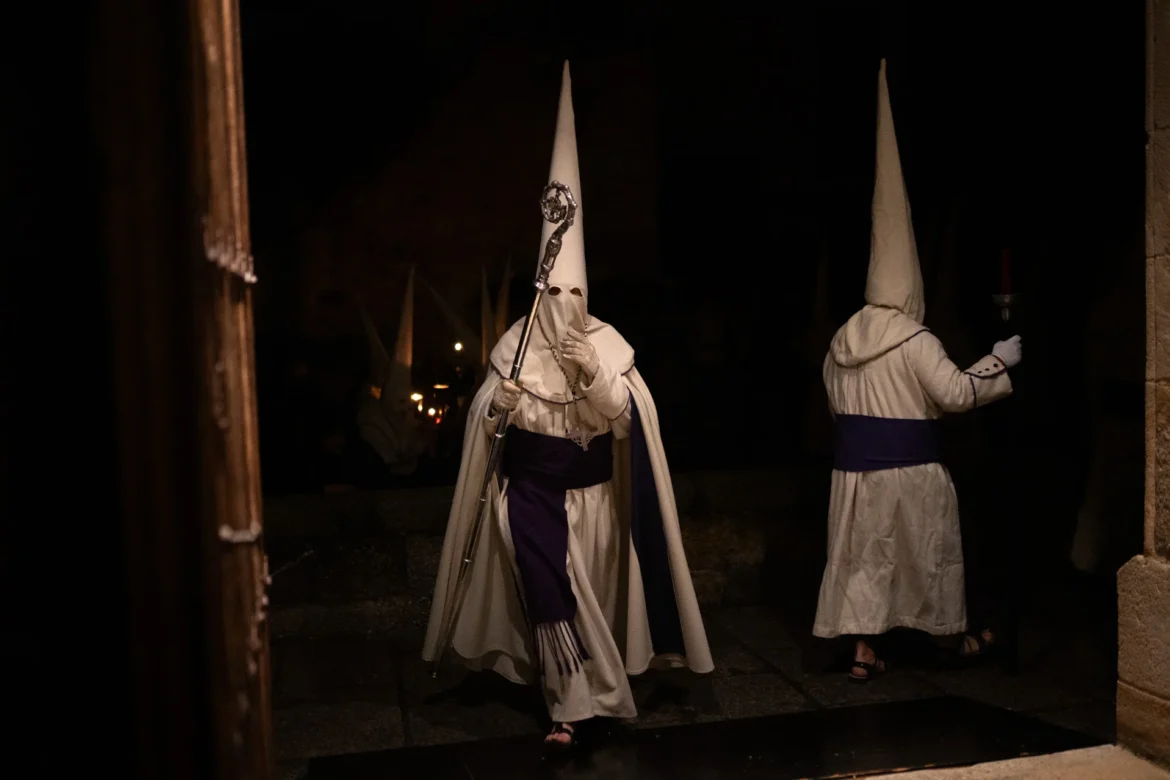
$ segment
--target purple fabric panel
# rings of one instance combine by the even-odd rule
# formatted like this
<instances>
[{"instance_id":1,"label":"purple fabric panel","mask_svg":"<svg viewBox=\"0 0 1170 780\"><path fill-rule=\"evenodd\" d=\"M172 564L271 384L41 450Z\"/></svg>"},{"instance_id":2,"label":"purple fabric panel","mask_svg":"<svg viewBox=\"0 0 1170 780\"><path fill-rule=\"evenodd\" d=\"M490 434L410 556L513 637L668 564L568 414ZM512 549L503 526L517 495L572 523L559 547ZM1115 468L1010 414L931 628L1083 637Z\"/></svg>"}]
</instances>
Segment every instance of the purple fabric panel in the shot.
<instances>
[{"instance_id":1,"label":"purple fabric panel","mask_svg":"<svg viewBox=\"0 0 1170 780\"><path fill-rule=\"evenodd\" d=\"M638 557L653 651L657 654L672 653L685 654L685 646L657 489L651 460L639 409L631 397L631 440L632 500L631 537Z\"/></svg>"},{"instance_id":2,"label":"purple fabric panel","mask_svg":"<svg viewBox=\"0 0 1170 780\"><path fill-rule=\"evenodd\" d=\"M565 505L566 491L603 483L612 479L612 435L608 433L593 439L586 451L567 439L528 432L513 427L509 429L503 459L503 473L510 480L507 495L509 524L528 618L532 625L573 620L577 608L566 566L568 539L568 523Z\"/></svg>"},{"instance_id":3,"label":"purple fabric panel","mask_svg":"<svg viewBox=\"0 0 1170 780\"><path fill-rule=\"evenodd\" d=\"M899 468L939 462L937 420L884 418L861 415L836 415L836 438L834 468L841 471L863 472Z\"/></svg>"},{"instance_id":4,"label":"purple fabric panel","mask_svg":"<svg viewBox=\"0 0 1170 780\"><path fill-rule=\"evenodd\" d=\"M511 426L508 430L503 457L503 473L512 481L531 481L562 492L573 489L579 489L611 481L613 468L613 434L608 432L591 439L587 451L566 438L538 434Z\"/></svg>"},{"instance_id":5,"label":"purple fabric panel","mask_svg":"<svg viewBox=\"0 0 1170 780\"><path fill-rule=\"evenodd\" d=\"M532 625L573 619L576 613L576 604L566 567L568 535L564 491L549 488L530 481L511 481L507 495L509 524L528 617Z\"/></svg>"}]
</instances>

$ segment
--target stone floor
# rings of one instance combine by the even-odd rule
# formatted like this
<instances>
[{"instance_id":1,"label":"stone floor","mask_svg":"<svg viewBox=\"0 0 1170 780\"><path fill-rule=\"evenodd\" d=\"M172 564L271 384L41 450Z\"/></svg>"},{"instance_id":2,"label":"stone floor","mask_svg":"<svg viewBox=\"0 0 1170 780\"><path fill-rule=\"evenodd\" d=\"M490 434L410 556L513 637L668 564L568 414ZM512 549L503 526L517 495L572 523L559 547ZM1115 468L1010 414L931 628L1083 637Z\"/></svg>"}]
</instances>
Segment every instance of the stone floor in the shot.
<instances>
[{"instance_id":1,"label":"stone floor","mask_svg":"<svg viewBox=\"0 0 1170 780\"><path fill-rule=\"evenodd\" d=\"M986 763L973 766L874 776L873 780L983 780L1122 780L1170 780L1170 772L1143 760L1118 747L1110 745L1045 755Z\"/></svg>"},{"instance_id":2,"label":"stone floor","mask_svg":"<svg viewBox=\"0 0 1170 780\"><path fill-rule=\"evenodd\" d=\"M932 698L817 709L773 715L668 726L633 728L614 722L595 723L581 729L582 749L571 755L549 755L538 740L529 735L316 758L307 763L307 780L348 780L416 776L424 768L428 777L483 780L543 779L554 780L703 780L726 777L767 780L802 780L853 777L925 767L967 766L1021 757L1065 752L1100 745L1099 740L1016 713L960 697L944 696Z\"/></svg>"},{"instance_id":3,"label":"stone floor","mask_svg":"<svg viewBox=\"0 0 1170 780\"><path fill-rule=\"evenodd\" d=\"M1108 742L1114 739L1115 641L1104 624L1090 631L1076 605L1071 605L1081 621L1068 620L1057 607L1046 611L1054 624L1037 618L1024 638L1024 664L1020 675L1008 676L995 667L949 671L913 661L862 687L850 683L842 671L809 672L808 650L773 610L761 607L724 608L705 616L717 670L704 678L674 673L638 677L632 681L640 713L634 729L712 722L953 695L1013 711ZM286 639L273 647L275 740L283 777L301 777L310 758L522 735L536 736L543 730L542 704L531 690L509 684L492 675L468 675L450 667L434 682L416 647L395 640L373 638Z\"/></svg>"}]
</instances>

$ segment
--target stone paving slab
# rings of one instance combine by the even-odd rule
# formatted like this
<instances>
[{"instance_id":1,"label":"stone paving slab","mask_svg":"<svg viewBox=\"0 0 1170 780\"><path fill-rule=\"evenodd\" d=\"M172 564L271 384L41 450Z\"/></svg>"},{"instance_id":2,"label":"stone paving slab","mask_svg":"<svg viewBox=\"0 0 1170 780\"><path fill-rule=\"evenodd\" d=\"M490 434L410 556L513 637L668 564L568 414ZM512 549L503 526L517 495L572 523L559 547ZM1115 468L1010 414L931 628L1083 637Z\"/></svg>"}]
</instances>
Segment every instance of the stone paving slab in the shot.
<instances>
[{"instance_id":1,"label":"stone paving slab","mask_svg":"<svg viewBox=\"0 0 1170 780\"><path fill-rule=\"evenodd\" d=\"M1110 745L1041 756L1021 758L966 767L942 769L872 776L873 780L1170 780L1170 772L1134 756L1120 747Z\"/></svg>"},{"instance_id":2,"label":"stone paving slab","mask_svg":"<svg viewBox=\"0 0 1170 780\"><path fill-rule=\"evenodd\" d=\"M303 704L274 710L274 731L277 760L286 761L322 756L361 753L402 747L405 743L401 708L396 705L361 702L348 702L337 704Z\"/></svg>"}]
</instances>

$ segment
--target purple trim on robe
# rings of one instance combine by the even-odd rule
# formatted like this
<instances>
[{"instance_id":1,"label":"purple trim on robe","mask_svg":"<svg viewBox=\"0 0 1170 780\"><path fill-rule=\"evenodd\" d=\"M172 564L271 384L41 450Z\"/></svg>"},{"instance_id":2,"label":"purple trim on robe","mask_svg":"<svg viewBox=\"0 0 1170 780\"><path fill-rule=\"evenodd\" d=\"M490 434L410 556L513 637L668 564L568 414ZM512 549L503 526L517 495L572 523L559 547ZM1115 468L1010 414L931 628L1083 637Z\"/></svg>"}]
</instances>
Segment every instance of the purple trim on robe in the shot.
<instances>
[{"instance_id":1,"label":"purple trim on robe","mask_svg":"<svg viewBox=\"0 0 1170 780\"><path fill-rule=\"evenodd\" d=\"M834 469L847 472L866 472L907 467L939 462L939 450L936 420L885 418L862 415L836 415L836 440Z\"/></svg>"},{"instance_id":2,"label":"purple trim on robe","mask_svg":"<svg viewBox=\"0 0 1170 780\"><path fill-rule=\"evenodd\" d=\"M652 646L655 654L672 653L685 654L685 648L657 491L652 464L638 408L631 396L631 472L632 500L631 535L640 568Z\"/></svg>"}]
</instances>

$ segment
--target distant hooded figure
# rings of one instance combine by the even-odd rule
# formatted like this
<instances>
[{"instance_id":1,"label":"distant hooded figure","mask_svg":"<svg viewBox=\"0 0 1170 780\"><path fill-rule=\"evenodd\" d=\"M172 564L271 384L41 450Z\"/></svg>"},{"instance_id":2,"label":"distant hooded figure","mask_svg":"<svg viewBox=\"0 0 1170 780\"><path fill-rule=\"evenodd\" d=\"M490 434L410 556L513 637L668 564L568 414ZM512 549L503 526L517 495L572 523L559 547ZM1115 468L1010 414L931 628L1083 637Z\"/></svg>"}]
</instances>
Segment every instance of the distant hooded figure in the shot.
<instances>
[{"instance_id":1,"label":"distant hooded figure","mask_svg":"<svg viewBox=\"0 0 1170 780\"><path fill-rule=\"evenodd\" d=\"M872 210L871 252L866 289L866 304L836 332L823 365L823 379L837 432L829 514L828 562L823 576L813 634L825 638L851 636L857 641L850 677L861 683L884 670L884 662L877 658L869 638L901 626L935 635L954 635L967 631L964 572L957 499L951 476L940 462L935 427L942 414L967 411L1010 395L1013 389L1007 370L1021 360L1020 337L997 343L991 353L964 372L949 359L940 341L923 324L925 310L923 288L908 199L902 175L883 59L879 70L876 171Z\"/></svg>"},{"instance_id":2,"label":"distant hooded figure","mask_svg":"<svg viewBox=\"0 0 1170 780\"><path fill-rule=\"evenodd\" d=\"M470 404L462 461L437 577L423 655L430 662L444 652L443 628L452 615L461 560L476 512L491 443L501 413L511 413L502 462L502 486L493 480L484 527L468 571L468 593L455 621L449 648L461 663L475 669L490 669L515 682L541 685L553 725L545 741L558 748L575 745L574 726L595 717L632 718L637 712L627 676L641 674L652 666L685 666L700 674L713 670L712 660L682 544L669 469L659 432L655 402L634 364L634 351L615 328L590 315L583 235L583 213L569 69L565 63L549 179L568 185L579 207L548 280L518 383L507 379L525 324L516 322L490 351L488 376ZM545 221L542 248L555 227Z\"/></svg>"},{"instance_id":3,"label":"distant hooded figure","mask_svg":"<svg viewBox=\"0 0 1170 780\"><path fill-rule=\"evenodd\" d=\"M388 468L391 474L400 477L412 475L417 469L419 457L425 446L425 438L415 416L411 382L414 336L414 290L415 270L412 265L408 273L393 357L387 352L375 325L364 306L359 303L359 310L369 343L371 380L362 394L358 407L356 423L361 436Z\"/></svg>"}]
</instances>

